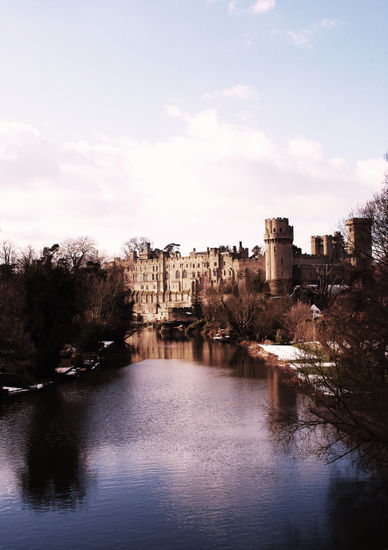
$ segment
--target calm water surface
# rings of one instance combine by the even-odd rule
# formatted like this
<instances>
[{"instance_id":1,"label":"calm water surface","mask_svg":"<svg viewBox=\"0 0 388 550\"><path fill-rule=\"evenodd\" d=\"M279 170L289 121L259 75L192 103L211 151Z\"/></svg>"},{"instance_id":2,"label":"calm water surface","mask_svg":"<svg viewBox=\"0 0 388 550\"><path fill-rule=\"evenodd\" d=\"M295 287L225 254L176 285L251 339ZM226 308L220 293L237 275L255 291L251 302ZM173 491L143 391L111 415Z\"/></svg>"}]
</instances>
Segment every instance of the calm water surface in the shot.
<instances>
[{"instance_id":1,"label":"calm water surface","mask_svg":"<svg viewBox=\"0 0 388 550\"><path fill-rule=\"evenodd\" d=\"M280 447L273 442L274 425L268 414L268 405L294 408L296 415L301 404L296 394L274 369L268 369L261 361L250 359L242 350L218 343L158 341L154 333L147 332L134 339L142 351L127 359L128 367L107 369L38 395L31 395L3 404L0 409L0 549L169 549L367 549L388 548L387 500L377 482L365 474L358 474L348 461L328 465L315 459L297 457L292 446Z\"/></svg>"}]
</instances>

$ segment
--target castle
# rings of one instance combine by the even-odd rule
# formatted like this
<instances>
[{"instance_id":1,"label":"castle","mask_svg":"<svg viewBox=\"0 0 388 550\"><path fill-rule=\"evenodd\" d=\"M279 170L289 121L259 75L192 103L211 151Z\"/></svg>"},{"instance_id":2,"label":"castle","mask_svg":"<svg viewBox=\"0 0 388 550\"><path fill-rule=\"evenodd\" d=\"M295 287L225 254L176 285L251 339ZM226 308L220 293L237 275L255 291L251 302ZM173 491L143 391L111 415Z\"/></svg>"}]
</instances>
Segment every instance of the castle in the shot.
<instances>
[{"instance_id":1,"label":"castle","mask_svg":"<svg viewBox=\"0 0 388 550\"><path fill-rule=\"evenodd\" d=\"M241 241L238 248L209 248L205 251L197 252L195 248L188 256L181 256L178 251L171 255L164 251L153 251L148 242L144 251L138 254L135 250L126 259L115 258L115 264L123 268L126 285L134 302L134 311L148 321L173 319L178 316L192 315L196 300L203 289L210 287L217 287L222 283L239 283L245 279L255 280L261 283L267 283L269 291L272 295L280 294L293 285L316 282L320 271L325 270L335 274L343 281L349 278L352 269L363 267L371 258L371 220L363 218L352 218L346 221L347 235L346 247L340 233L311 237L311 254L303 254L293 243L293 229L287 218L273 218L265 220L265 253L249 258L248 249L243 247Z\"/></svg>"}]
</instances>

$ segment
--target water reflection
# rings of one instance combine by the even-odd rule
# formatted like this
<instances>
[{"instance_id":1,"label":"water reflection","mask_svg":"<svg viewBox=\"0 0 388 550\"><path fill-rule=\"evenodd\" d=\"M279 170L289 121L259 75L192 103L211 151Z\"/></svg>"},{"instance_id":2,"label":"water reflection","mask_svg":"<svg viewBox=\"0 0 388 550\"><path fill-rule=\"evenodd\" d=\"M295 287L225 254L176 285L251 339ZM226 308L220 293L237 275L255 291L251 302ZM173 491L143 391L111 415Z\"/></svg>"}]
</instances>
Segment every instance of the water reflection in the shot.
<instances>
[{"instance_id":1,"label":"water reflection","mask_svg":"<svg viewBox=\"0 0 388 550\"><path fill-rule=\"evenodd\" d=\"M136 334L128 339L128 343L133 347L133 351L131 359L132 363L148 359L173 359L189 361L193 361L203 365L230 368L234 370L237 376L249 378L267 378L268 370L264 361L258 358L251 358L244 349L235 345L224 343L220 343L200 338L195 338L188 340L181 335L178 340L171 337L162 337L159 332L154 331L147 328L144 332Z\"/></svg>"},{"instance_id":2,"label":"water reflection","mask_svg":"<svg viewBox=\"0 0 388 550\"><path fill-rule=\"evenodd\" d=\"M47 392L43 399L35 400L34 406L28 432L28 437L25 447L25 466L20 473L20 483L23 500L34 508L44 510L48 508L59 509L74 509L82 502L91 479L91 473L89 468L87 455L83 448L82 431L85 403L81 400L68 402L64 397L60 388Z\"/></svg>"},{"instance_id":3,"label":"water reflection","mask_svg":"<svg viewBox=\"0 0 388 550\"><path fill-rule=\"evenodd\" d=\"M136 349L127 368L107 368L48 392L8 405L0 423L0 456L5 474L0 479L0 519L3 548L51 550L54 536L57 550L81 547L85 550L160 549L284 549L353 550L363 546L373 549L388 538L387 528L379 526L388 511L382 492L376 491L366 477L360 481L349 461L328 466L313 458L294 457L292 443L280 453L270 437L276 430L276 419L268 415L268 405L298 415L303 404L283 373L249 357L244 350L227 344L210 342L160 339L155 333L148 331L131 339ZM359 535L359 524L366 530L366 536ZM130 361L123 356L117 365ZM39 522L31 511L39 511Z\"/></svg>"},{"instance_id":4,"label":"water reflection","mask_svg":"<svg viewBox=\"0 0 388 550\"><path fill-rule=\"evenodd\" d=\"M355 550L378 550L387 548L388 534L388 489L387 484L381 486L381 481L371 478L359 479L351 483L346 479L335 477L331 481L327 497L327 511L330 528L330 536L333 549L351 548Z\"/></svg>"}]
</instances>

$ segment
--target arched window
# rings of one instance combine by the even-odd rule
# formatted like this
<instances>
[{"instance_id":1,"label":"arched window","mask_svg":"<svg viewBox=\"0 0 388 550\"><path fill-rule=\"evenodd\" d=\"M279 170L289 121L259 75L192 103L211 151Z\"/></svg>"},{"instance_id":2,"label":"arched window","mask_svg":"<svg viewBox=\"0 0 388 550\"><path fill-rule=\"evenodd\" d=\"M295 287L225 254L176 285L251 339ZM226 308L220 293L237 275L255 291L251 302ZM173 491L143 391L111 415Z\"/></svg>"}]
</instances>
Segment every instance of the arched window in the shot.
<instances>
[{"instance_id":1,"label":"arched window","mask_svg":"<svg viewBox=\"0 0 388 550\"><path fill-rule=\"evenodd\" d=\"M187 273L185 269L182 274L182 278L187 278Z\"/></svg>"},{"instance_id":2,"label":"arched window","mask_svg":"<svg viewBox=\"0 0 388 550\"><path fill-rule=\"evenodd\" d=\"M194 271L192 274L192 278L195 278L196 274Z\"/></svg>"},{"instance_id":3,"label":"arched window","mask_svg":"<svg viewBox=\"0 0 388 550\"><path fill-rule=\"evenodd\" d=\"M176 271L175 278L178 279L180 278L180 272L178 271Z\"/></svg>"},{"instance_id":4,"label":"arched window","mask_svg":"<svg viewBox=\"0 0 388 550\"><path fill-rule=\"evenodd\" d=\"M147 281L148 279L147 273L145 271L143 274L143 281Z\"/></svg>"}]
</instances>

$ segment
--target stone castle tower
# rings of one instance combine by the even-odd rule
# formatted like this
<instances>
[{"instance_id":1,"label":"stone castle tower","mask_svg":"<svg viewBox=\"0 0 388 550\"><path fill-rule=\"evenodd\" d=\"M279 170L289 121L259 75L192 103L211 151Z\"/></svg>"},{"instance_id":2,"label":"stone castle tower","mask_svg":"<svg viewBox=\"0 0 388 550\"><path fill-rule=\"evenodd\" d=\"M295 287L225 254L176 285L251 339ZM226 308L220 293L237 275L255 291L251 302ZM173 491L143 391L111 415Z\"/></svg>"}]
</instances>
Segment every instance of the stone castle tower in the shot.
<instances>
[{"instance_id":1,"label":"stone castle tower","mask_svg":"<svg viewBox=\"0 0 388 550\"><path fill-rule=\"evenodd\" d=\"M264 239L266 246L265 258L266 272L266 281L269 283L271 294L276 294L282 291L283 288L291 283L293 276L293 227L289 225L289 220L286 218L274 218L265 220L265 232Z\"/></svg>"},{"instance_id":2,"label":"stone castle tower","mask_svg":"<svg viewBox=\"0 0 388 550\"><path fill-rule=\"evenodd\" d=\"M350 263L355 267L366 267L371 263L372 253L372 241L371 232L372 220L369 218L352 218L346 220L347 236L347 253L350 258Z\"/></svg>"}]
</instances>

